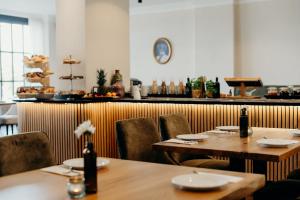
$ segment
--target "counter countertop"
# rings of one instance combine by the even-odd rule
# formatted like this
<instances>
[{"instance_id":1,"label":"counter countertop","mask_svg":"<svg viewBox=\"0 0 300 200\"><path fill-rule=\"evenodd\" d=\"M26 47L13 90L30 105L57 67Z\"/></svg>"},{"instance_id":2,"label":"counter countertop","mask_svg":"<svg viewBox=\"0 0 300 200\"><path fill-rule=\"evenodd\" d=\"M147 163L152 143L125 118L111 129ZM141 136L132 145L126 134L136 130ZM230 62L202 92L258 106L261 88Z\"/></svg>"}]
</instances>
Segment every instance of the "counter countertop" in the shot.
<instances>
[{"instance_id":1,"label":"counter countertop","mask_svg":"<svg viewBox=\"0 0 300 200\"><path fill-rule=\"evenodd\" d=\"M142 103L162 103L185 104L218 104L241 105L281 105L286 106L291 105L296 106L300 106L300 99L293 99L289 100L279 99L267 99L263 98L259 99L228 99L222 98L218 99L204 98L164 98L150 97L143 99L139 100L135 100L131 98L123 98L119 99L105 98L77 99L75 100L57 99L46 100L28 99L15 99L14 102L24 102L43 103L41 102L48 103L84 103L107 102L121 102Z\"/></svg>"}]
</instances>

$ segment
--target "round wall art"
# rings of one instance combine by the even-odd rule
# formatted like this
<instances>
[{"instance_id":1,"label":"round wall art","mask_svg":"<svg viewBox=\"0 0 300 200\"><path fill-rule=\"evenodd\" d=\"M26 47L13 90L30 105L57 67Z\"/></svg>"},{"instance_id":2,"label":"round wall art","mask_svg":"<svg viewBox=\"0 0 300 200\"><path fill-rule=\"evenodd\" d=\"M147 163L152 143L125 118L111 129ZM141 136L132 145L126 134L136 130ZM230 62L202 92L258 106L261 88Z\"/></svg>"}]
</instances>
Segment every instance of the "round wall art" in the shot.
<instances>
[{"instance_id":1,"label":"round wall art","mask_svg":"<svg viewBox=\"0 0 300 200\"><path fill-rule=\"evenodd\" d=\"M172 47L170 41L166 38L160 38L154 42L153 52L155 60L160 64L165 64L169 62L171 58L172 54Z\"/></svg>"}]
</instances>

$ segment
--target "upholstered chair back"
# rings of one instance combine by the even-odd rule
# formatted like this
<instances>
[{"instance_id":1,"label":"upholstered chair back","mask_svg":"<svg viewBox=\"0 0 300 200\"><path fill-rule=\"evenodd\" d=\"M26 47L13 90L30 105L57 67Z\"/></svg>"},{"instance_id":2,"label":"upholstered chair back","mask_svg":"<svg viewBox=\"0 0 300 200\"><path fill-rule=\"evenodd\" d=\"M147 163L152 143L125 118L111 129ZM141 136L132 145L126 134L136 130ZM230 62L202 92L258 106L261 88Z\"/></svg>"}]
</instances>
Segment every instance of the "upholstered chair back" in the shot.
<instances>
[{"instance_id":1,"label":"upholstered chair back","mask_svg":"<svg viewBox=\"0 0 300 200\"><path fill-rule=\"evenodd\" d=\"M152 148L152 144L156 143L161 141L157 126L152 118L138 118L134 119L131 119L119 121L116 122L116 127L118 147L119 147L120 158L123 159L141 161L163 163L169 163L166 158L164 153L159 151L154 151Z\"/></svg>"},{"instance_id":2,"label":"upholstered chair back","mask_svg":"<svg viewBox=\"0 0 300 200\"><path fill-rule=\"evenodd\" d=\"M46 134L41 132L31 132L29 133L24 133L0 138L0 176L3 176L37 169L53 165L55 164L52 152L49 144L49 140Z\"/></svg>"}]
</instances>

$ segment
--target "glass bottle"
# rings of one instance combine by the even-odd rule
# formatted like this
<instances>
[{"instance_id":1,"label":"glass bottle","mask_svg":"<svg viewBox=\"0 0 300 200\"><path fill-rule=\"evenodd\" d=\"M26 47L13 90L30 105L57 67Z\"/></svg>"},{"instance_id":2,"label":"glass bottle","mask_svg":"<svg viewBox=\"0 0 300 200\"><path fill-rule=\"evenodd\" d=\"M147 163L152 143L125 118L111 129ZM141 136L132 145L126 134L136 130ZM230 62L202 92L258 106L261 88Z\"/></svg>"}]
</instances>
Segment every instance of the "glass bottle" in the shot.
<instances>
[{"instance_id":1,"label":"glass bottle","mask_svg":"<svg viewBox=\"0 0 300 200\"><path fill-rule=\"evenodd\" d=\"M162 81L161 90L161 95L166 95L167 93L167 87L165 81Z\"/></svg>"},{"instance_id":2,"label":"glass bottle","mask_svg":"<svg viewBox=\"0 0 300 200\"><path fill-rule=\"evenodd\" d=\"M192 84L189 77L188 76L186 85L185 89L185 93L187 97L192 97Z\"/></svg>"},{"instance_id":3,"label":"glass bottle","mask_svg":"<svg viewBox=\"0 0 300 200\"><path fill-rule=\"evenodd\" d=\"M87 194L96 193L97 191L97 167L96 162L97 156L95 151L94 150L93 144L91 141L91 136L88 136L88 140L86 144L84 151L83 149L84 165L84 175L86 191Z\"/></svg>"},{"instance_id":4,"label":"glass bottle","mask_svg":"<svg viewBox=\"0 0 300 200\"><path fill-rule=\"evenodd\" d=\"M214 98L220 98L220 84L218 80L218 77L216 77L215 87L215 91Z\"/></svg>"}]
</instances>

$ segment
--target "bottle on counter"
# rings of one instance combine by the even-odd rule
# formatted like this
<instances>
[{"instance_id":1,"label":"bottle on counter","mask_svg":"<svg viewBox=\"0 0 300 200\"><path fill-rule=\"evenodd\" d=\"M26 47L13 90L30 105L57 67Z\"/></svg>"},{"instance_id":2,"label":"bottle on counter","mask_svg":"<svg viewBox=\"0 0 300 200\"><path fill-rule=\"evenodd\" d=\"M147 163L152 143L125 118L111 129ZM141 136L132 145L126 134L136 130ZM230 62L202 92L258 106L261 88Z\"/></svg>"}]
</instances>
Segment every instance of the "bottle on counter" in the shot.
<instances>
[{"instance_id":1,"label":"bottle on counter","mask_svg":"<svg viewBox=\"0 0 300 200\"><path fill-rule=\"evenodd\" d=\"M165 81L162 81L161 88L161 95L167 95L167 86Z\"/></svg>"},{"instance_id":2,"label":"bottle on counter","mask_svg":"<svg viewBox=\"0 0 300 200\"><path fill-rule=\"evenodd\" d=\"M158 88L157 81L155 80L153 80L151 88L151 92L152 94L157 95L158 93Z\"/></svg>"},{"instance_id":3,"label":"bottle on counter","mask_svg":"<svg viewBox=\"0 0 300 200\"><path fill-rule=\"evenodd\" d=\"M185 90L185 95L188 97L192 97L192 84L190 79L188 76L186 85Z\"/></svg>"},{"instance_id":4,"label":"bottle on counter","mask_svg":"<svg viewBox=\"0 0 300 200\"><path fill-rule=\"evenodd\" d=\"M240 136L241 138L248 137L248 128L249 124L248 119L247 107L245 106L244 105L241 109L240 120Z\"/></svg>"},{"instance_id":5,"label":"bottle on counter","mask_svg":"<svg viewBox=\"0 0 300 200\"><path fill-rule=\"evenodd\" d=\"M169 94L174 95L175 93L175 88L176 90L175 85L174 81L170 81L169 90Z\"/></svg>"},{"instance_id":6,"label":"bottle on counter","mask_svg":"<svg viewBox=\"0 0 300 200\"><path fill-rule=\"evenodd\" d=\"M182 80L181 82L180 80L178 87L178 95L184 95L185 93L185 87Z\"/></svg>"},{"instance_id":7,"label":"bottle on counter","mask_svg":"<svg viewBox=\"0 0 300 200\"><path fill-rule=\"evenodd\" d=\"M115 70L115 74L113 75L111 80L111 84L113 91L117 93L118 96L123 97L125 96L125 89L122 82L123 80L122 76L120 72L120 70Z\"/></svg>"},{"instance_id":8,"label":"bottle on counter","mask_svg":"<svg viewBox=\"0 0 300 200\"><path fill-rule=\"evenodd\" d=\"M85 187L86 193L89 194L96 193L97 191L97 169L96 160L97 156L95 151L94 150L93 143L92 143L89 138L83 151L84 165L84 171Z\"/></svg>"},{"instance_id":9,"label":"bottle on counter","mask_svg":"<svg viewBox=\"0 0 300 200\"><path fill-rule=\"evenodd\" d=\"M214 98L220 98L220 84L218 80L218 77L216 77L215 87L215 91Z\"/></svg>"}]
</instances>

